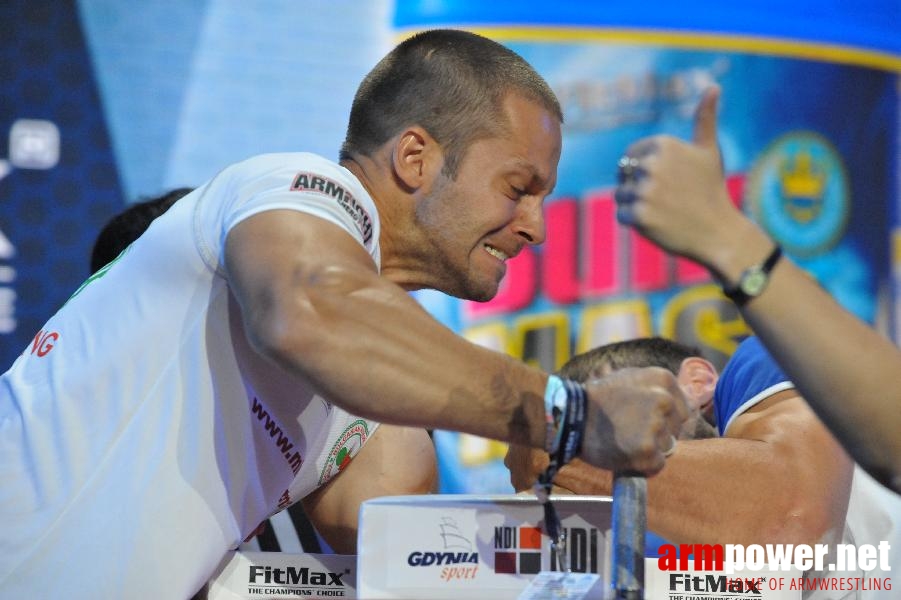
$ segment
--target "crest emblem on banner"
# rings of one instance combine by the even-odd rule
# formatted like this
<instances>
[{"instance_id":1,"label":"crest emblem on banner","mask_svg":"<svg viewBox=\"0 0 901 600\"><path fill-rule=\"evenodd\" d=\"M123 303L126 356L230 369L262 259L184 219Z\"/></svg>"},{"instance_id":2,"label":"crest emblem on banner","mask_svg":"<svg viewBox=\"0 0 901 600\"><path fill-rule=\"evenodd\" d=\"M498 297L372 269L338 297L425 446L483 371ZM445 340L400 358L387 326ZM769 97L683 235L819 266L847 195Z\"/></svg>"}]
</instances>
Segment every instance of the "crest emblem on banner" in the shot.
<instances>
[{"instance_id":1,"label":"crest emblem on banner","mask_svg":"<svg viewBox=\"0 0 901 600\"><path fill-rule=\"evenodd\" d=\"M783 135L767 147L756 161L749 174L746 206L752 217L792 254L801 257L815 256L831 249L844 233L848 217L850 202L849 182L841 155L823 135L808 131L798 131Z\"/></svg>"}]
</instances>

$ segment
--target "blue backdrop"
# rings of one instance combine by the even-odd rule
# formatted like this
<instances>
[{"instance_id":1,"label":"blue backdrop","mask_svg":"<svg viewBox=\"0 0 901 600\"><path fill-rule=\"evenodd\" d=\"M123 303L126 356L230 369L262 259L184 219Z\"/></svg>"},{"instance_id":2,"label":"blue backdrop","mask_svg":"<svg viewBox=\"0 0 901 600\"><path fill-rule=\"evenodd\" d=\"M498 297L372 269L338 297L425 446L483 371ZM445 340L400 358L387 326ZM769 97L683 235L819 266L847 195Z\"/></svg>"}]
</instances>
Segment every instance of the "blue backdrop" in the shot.
<instances>
[{"instance_id":1,"label":"blue backdrop","mask_svg":"<svg viewBox=\"0 0 901 600\"><path fill-rule=\"evenodd\" d=\"M0 368L5 369L29 344L42 325L88 274L88 254L100 225L129 202L176 187L199 184L233 161L264 151L309 150L336 158L353 92L362 76L397 38L423 26L461 26L481 31L513 47L536 65L559 94L568 117L558 190L548 205L548 222L555 234L540 252L523 254L511 270L498 301L482 306L464 304L434 293L417 295L432 313L466 337L553 369L573 353L612 339L655 332L698 343L721 365L747 330L701 269L661 255L614 224L609 194L616 158L634 138L663 131L686 136L699 90L712 81L723 86L721 141L734 197L848 308L888 332L895 318L901 267L898 221L899 75L901 71L901 4L895 0L750 1L739 3L649 0L640 5L608 2L441 1L269 0L243 4L225 0L162 0L150 3L103 0L43 2L10 0L0 3L0 131L8 145L0 147ZM506 489L506 473L498 467L504 446L474 437L437 434L445 491Z\"/></svg>"},{"instance_id":2,"label":"blue backdrop","mask_svg":"<svg viewBox=\"0 0 901 600\"><path fill-rule=\"evenodd\" d=\"M563 103L566 120L558 187L547 205L549 240L540 250L526 252L512 262L499 297L484 306L460 302L435 293L420 293L421 301L443 321L472 340L553 370L575 353L618 339L659 333L698 346L721 368L748 329L703 270L666 256L615 223L612 196L616 160L632 140L660 132L690 136L693 111L703 89L712 82L721 85L720 138L732 198L784 245L790 255L853 313L889 332L897 305L891 293L899 263L892 245L897 236L899 117L898 74L901 61L901 36L896 35L901 8L898 2L842 2L643 2L640 11L625 3L541 3L424 1L398 3L394 25L405 33L432 26L460 25L503 41L531 61L549 81ZM441 431L435 433L443 492L511 492L503 460L505 445L471 436Z\"/></svg>"}]
</instances>

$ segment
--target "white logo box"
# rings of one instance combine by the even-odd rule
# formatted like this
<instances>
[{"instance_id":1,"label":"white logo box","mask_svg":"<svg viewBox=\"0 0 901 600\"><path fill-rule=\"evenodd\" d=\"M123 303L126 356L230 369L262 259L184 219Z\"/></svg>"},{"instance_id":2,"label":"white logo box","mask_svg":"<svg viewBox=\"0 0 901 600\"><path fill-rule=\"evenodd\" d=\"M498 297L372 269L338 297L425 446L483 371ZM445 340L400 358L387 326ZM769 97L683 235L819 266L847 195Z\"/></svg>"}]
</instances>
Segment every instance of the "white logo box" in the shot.
<instances>
[{"instance_id":1,"label":"white logo box","mask_svg":"<svg viewBox=\"0 0 901 600\"><path fill-rule=\"evenodd\" d=\"M473 600L493 600L516 599L538 571L559 570L551 556L549 539L543 530L544 520L543 507L533 495L446 495L383 497L364 502L360 510L357 595L360 599ZM606 598L610 569L610 533L612 498L604 496L553 496L552 500L568 534L567 561L574 572L598 573L601 577L585 598Z\"/></svg>"},{"instance_id":2,"label":"white logo box","mask_svg":"<svg viewBox=\"0 0 901 600\"><path fill-rule=\"evenodd\" d=\"M357 576L355 555L297 554L274 552L235 552L221 567L209 584L207 600L257 600L295 597L313 599L344 600L357 598L356 589Z\"/></svg>"}]
</instances>

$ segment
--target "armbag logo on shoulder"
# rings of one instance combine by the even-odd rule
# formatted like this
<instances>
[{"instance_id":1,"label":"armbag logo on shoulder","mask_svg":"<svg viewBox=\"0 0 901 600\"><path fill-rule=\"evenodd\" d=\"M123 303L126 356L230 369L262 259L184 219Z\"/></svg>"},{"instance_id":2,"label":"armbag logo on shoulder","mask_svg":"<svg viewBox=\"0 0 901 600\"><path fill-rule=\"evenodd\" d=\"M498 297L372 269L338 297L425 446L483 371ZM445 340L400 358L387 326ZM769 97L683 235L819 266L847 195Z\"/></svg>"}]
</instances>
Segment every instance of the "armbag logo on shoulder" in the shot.
<instances>
[{"instance_id":1,"label":"armbag logo on shoulder","mask_svg":"<svg viewBox=\"0 0 901 600\"><path fill-rule=\"evenodd\" d=\"M370 216L364 208L360 205L349 191L335 181L317 174L306 172L302 172L297 174L291 185L291 191L309 192L328 196L334 198L339 204L353 219L366 245L372 240L372 221Z\"/></svg>"}]
</instances>

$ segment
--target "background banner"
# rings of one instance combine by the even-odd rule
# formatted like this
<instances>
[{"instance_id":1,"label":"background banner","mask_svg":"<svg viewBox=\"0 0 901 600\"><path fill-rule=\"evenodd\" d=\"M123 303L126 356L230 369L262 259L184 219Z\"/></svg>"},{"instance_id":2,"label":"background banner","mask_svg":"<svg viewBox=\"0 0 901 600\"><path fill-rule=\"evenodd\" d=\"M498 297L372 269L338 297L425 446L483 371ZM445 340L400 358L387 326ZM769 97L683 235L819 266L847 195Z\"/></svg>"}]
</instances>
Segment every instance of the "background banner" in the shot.
<instances>
[{"instance_id":1,"label":"background banner","mask_svg":"<svg viewBox=\"0 0 901 600\"><path fill-rule=\"evenodd\" d=\"M569 2L549 11L543 3L528 3L513 12L502 2L476 8L463 2L399 3L394 23L403 32L441 24L461 25L505 42L537 67L556 91L565 110L564 145L556 191L546 202L548 240L540 249L528 248L511 261L500 294L488 304L460 302L435 293L420 293L421 301L443 321L472 340L554 371L574 354L611 341L657 334L696 346L721 369L749 328L700 266L667 255L616 221L613 197L617 159L632 141L660 132L690 138L694 111L703 90L714 82L723 88L718 128L728 184L734 201L783 245L787 253L853 313L889 333L892 326L892 240L898 226L898 45L880 34L877 13L896 14L899 8L873 2L832 21L822 3L801 3L788 7L753 3L727 11L702 2L679 3L678 16L667 2L643 4L640 13L622 5L594 4L577 12ZM457 433L436 432L443 492L498 493L511 490L502 460L506 445Z\"/></svg>"},{"instance_id":2,"label":"background banner","mask_svg":"<svg viewBox=\"0 0 901 600\"><path fill-rule=\"evenodd\" d=\"M532 62L558 92L567 118L558 187L547 203L548 242L539 250L523 252L510 266L499 297L487 304L463 303L433 292L416 295L433 314L465 337L550 369L556 369L571 355L606 341L656 333L697 345L720 367L748 330L700 267L667 256L615 223L611 194L616 160L630 142L660 132L686 137L701 89L714 81L723 87L720 136L732 197L785 245L787 252L853 312L899 340L901 257L898 228L899 94L901 4L894 0L820 0L724 2L648 0L642 3L425 0L347 0L183 1L65 0L52 3L10 0L0 3L0 354L3 371L22 353L46 351L41 327L87 276L90 249L102 224L129 203L178 187L199 185L228 164L260 152L308 150L336 159L353 93L360 79L396 40L422 27L469 27L507 44ZM436 432L443 491L509 492L502 443Z\"/></svg>"},{"instance_id":3,"label":"background banner","mask_svg":"<svg viewBox=\"0 0 901 600\"><path fill-rule=\"evenodd\" d=\"M5 371L20 354L30 351L41 326L89 275L89 253L103 224L130 203L157 196L173 188L199 186L227 165L263 152L311 151L336 160L352 98L359 81L391 44L389 0L270 0L242 3L231 0L157 0L148 3L119 0L0 1L0 268L0 371Z\"/></svg>"}]
</instances>

